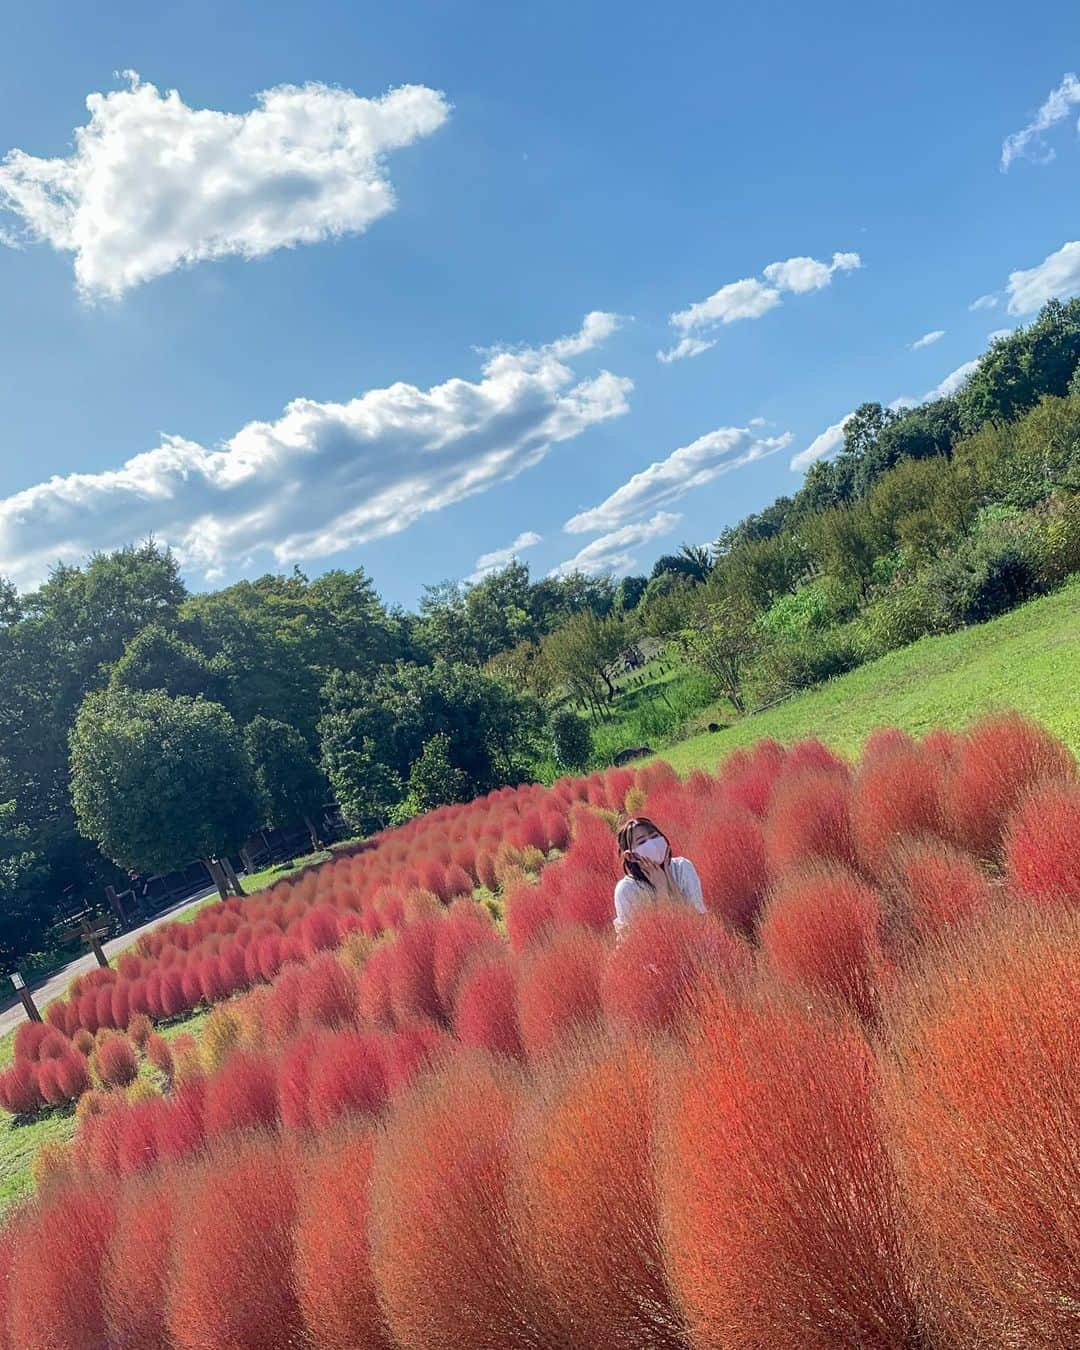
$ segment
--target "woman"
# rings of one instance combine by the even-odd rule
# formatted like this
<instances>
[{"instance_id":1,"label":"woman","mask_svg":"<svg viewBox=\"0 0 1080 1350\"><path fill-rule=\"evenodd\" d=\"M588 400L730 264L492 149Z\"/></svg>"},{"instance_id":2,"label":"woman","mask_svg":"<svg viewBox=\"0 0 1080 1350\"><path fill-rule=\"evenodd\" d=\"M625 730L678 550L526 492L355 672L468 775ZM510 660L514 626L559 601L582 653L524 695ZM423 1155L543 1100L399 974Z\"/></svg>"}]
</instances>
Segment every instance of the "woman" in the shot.
<instances>
[{"instance_id":1,"label":"woman","mask_svg":"<svg viewBox=\"0 0 1080 1350\"><path fill-rule=\"evenodd\" d=\"M621 935L635 911L642 907L665 902L687 904L702 914L707 913L703 902L701 881L692 863L685 857L672 857L668 840L652 821L643 816L627 820L619 831L618 842L625 876L616 884L614 895L616 933Z\"/></svg>"}]
</instances>

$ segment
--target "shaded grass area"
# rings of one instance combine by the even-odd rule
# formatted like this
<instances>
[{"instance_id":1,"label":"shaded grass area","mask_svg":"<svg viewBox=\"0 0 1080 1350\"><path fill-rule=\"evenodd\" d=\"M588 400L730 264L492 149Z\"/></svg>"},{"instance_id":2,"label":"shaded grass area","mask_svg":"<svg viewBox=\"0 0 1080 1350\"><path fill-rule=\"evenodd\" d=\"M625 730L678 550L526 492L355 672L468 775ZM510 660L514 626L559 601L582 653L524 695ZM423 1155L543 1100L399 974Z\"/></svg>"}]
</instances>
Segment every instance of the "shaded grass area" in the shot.
<instances>
[{"instance_id":1,"label":"shaded grass area","mask_svg":"<svg viewBox=\"0 0 1080 1350\"><path fill-rule=\"evenodd\" d=\"M989 623L944 636L924 638L756 716L749 717L716 734L695 735L660 752L679 772L711 767L733 749L770 735L783 743L814 735L843 753L856 753L870 730L887 723L919 735L937 726L960 729L981 716L1011 708L1034 717L1080 755L1080 583L1080 579L1049 596L1032 601Z\"/></svg>"},{"instance_id":2,"label":"shaded grass area","mask_svg":"<svg viewBox=\"0 0 1080 1350\"><path fill-rule=\"evenodd\" d=\"M627 687L620 694L609 719L592 728L595 763L608 765L620 750L643 745L659 746L677 736L683 728L711 705L714 699L713 684L705 674L680 665L674 665L663 671L651 666L641 687ZM732 715L727 711L716 714L716 720L723 723Z\"/></svg>"}]
</instances>

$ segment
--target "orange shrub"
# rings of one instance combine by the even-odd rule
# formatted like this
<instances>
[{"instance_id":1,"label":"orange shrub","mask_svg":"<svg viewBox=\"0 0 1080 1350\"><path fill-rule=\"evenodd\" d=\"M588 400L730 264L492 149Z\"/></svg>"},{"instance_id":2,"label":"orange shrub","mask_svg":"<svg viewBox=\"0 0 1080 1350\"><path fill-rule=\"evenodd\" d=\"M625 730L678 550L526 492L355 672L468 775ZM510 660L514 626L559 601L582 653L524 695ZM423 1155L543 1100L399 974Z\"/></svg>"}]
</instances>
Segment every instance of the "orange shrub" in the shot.
<instances>
[{"instance_id":1,"label":"orange shrub","mask_svg":"<svg viewBox=\"0 0 1080 1350\"><path fill-rule=\"evenodd\" d=\"M518 1009L523 1042L530 1057L540 1056L570 1034L596 1026L602 1015L600 983L610 944L585 929L569 928L557 932L547 945L537 951L526 960L518 982Z\"/></svg>"},{"instance_id":2,"label":"orange shrub","mask_svg":"<svg viewBox=\"0 0 1080 1350\"><path fill-rule=\"evenodd\" d=\"M170 1350L173 1344L165 1325L165 1308L174 1215L181 1189L187 1179L181 1174L159 1169L150 1179L128 1184L120 1200L116 1227L106 1255L103 1278L109 1350Z\"/></svg>"},{"instance_id":3,"label":"orange shrub","mask_svg":"<svg viewBox=\"0 0 1080 1350\"><path fill-rule=\"evenodd\" d=\"M516 973L511 960L506 956L497 954L480 961L469 970L459 989L455 1014L455 1033L462 1044L515 1058L525 1058L516 1001Z\"/></svg>"},{"instance_id":4,"label":"orange shrub","mask_svg":"<svg viewBox=\"0 0 1080 1350\"><path fill-rule=\"evenodd\" d=\"M138 1073L138 1062L134 1046L123 1033L106 1031L99 1035L92 1062L95 1073L105 1087L126 1087L134 1081Z\"/></svg>"},{"instance_id":5,"label":"orange shrub","mask_svg":"<svg viewBox=\"0 0 1080 1350\"><path fill-rule=\"evenodd\" d=\"M1077 1272L1080 1268L1080 1175L1076 1156L1080 1129L1076 1050L1080 1042L1080 913L1020 910L996 917L942 944L907 986L893 1026L895 1051L883 1059L891 1136L908 1216L907 1234L923 1300L942 1345L966 1350L998 1344L1045 1350L1078 1343Z\"/></svg>"},{"instance_id":6,"label":"orange shrub","mask_svg":"<svg viewBox=\"0 0 1080 1350\"><path fill-rule=\"evenodd\" d=\"M896 896L900 920L913 937L924 941L989 910L994 903L994 889L986 875L970 856L939 843L916 843L904 848L896 859L892 888Z\"/></svg>"},{"instance_id":7,"label":"orange shrub","mask_svg":"<svg viewBox=\"0 0 1080 1350\"><path fill-rule=\"evenodd\" d=\"M912 744L880 752L863 763L854 782L850 810L854 842L859 863L867 873L881 879L888 875L897 849L904 842L929 836L939 838L944 834L941 767L929 756Z\"/></svg>"},{"instance_id":8,"label":"orange shrub","mask_svg":"<svg viewBox=\"0 0 1080 1350\"><path fill-rule=\"evenodd\" d=\"M768 877L764 833L759 820L747 810L730 805L715 815L703 810L685 843L686 854L691 858L701 878L704 903L710 912L745 934L751 932L768 888Z\"/></svg>"},{"instance_id":9,"label":"orange shrub","mask_svg":"<svg viewBox=\"0 0 1080 1350\"><path fill-rule=\"evenodd\" d=\"M1009 879L1020 894L1040 903L1059 904L1080 908L1080 787L1062 784L1048 786L1034 793L1025 801L1009 824L1006 843L1006 855Z\"/></svg>"},{"instance_id":10,"label":"orange shrub","mask_svg":"<svg viewBox=\"0 0 1080 1350\"><path fill-rule=\"evenodd\" d=\"M665 1117L660 1133L659 1180L670 1277L688 1321L693 1344L736 1350L830 1350L843 1345L866 1350L906 1350L918 1343L916 1319L905 1281L898 1234L895 1184L877 1122L873 1058L858 1027L777 1002L754 1010L735 1009L715 990L700 1003L701 1020L685 1059L661 1094Z\"/></svg>"},{"instance_id":11,"label":"orange shrub","mask_svg":"<svg viewBox=\"0 0 1080 1350\"><path fill-rule=\"evenodd\" d=\"M765 828L767 859L775 877L811 862L829 862L854 867L856 860L850 817L850 787L846 779L830 770L808 769L793 775L781 777L773 793Z\"/></svg>"}]
</instances>

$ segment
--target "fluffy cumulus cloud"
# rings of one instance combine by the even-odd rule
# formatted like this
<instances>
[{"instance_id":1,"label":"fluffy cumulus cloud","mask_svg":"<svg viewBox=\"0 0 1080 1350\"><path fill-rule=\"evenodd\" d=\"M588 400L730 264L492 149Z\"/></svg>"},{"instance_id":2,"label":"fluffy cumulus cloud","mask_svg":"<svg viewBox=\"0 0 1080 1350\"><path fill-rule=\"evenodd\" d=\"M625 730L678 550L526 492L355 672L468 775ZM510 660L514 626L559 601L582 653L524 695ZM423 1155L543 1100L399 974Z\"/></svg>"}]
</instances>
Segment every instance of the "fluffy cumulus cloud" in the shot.
<instances>
[{"instance_id":1,"label":"fluffy cumulus cloud","mask_svg":"<svg viewBox=\"0 0 1080 1350\"><path fill-rule=\"evenodd\" d=\"M804 472L814 463L820 460L832 458L843 447L845 423L853 414L849 413L838 422L829 426L809 443L806 448L794 455L790 461L789 467L794 472Z\"/></svg>"},{"instance_id":2,"label":"fluffy cumulus cloud","mask_svg":"<svg viewBox=\"0 0 1080 1350\"><path fill-rule=\"evenodd\" d=\"M680 338L673 348L657 353L658 360L665 363L697 355L715 345L715 341L701 336L733 322L759 318L781 304L784 293L803 294L827 287L836 272L857 269L862 265L857 252L835 253L830 264L809 257L799 256L769 264L763 269L762 278L746 278L726 284L707 298L671 315L669 322Z\"/></svg>"},{"instance_id":3,"label":"fluffy cumulus cloud","mask_svg":"<svg viewBox=\"0 0 1080 1350\"><path fill-rule=\"evenodd\" d=\"M689 491L698 488L731 471L783 449L790 445L790 434L764 438L747 427L722 427L706 434L635 474L598 505L573 516L563 527L569 533L612 531L643 514L671 504Z\"/></svg>"},{"instance_id":4,"label":"fluffy cumulus cloud","mask_svg":"<svg viewBox=\"0 0 1080 1350\"><path fill-rule=\"evenodd\" d=\"M575 555L552 570L551 576L563 576L576 572L592 575L604 573L620 575L630 572L636 564L636 550L645 544L672 531L683 518L677 513L659 511L649 520L628 524L605 534L587 544Z\"/></svg>"},{"instance_id":5,"label":"fluffy cumulus cloud","mask_svg":"<svg viewBox=\"0 0 1080 1350\"><path fill-rule=\"evenodd\" d=\"M911 350L919 350L935 343L945 336L945 330L933 330L926 333L916 340L911 345Z\"/></svg>"},{"instance_id":6,"label":"fluffy cumulus cloud","mask_svg":"<svg viewBox=\"0 0 1080 1350\"><path fill-rule=\"evenodd\" d=\"M1055 157L1055 150L1044 142L1044 133L1071 116L1072 111L1080 102L1080 81L1075 74L1067 73L1057 88L1052 91L1029 123L1019 131L1008 136L1002 144L1001 169L1006 172L1015 160L1022 157L1031 159L1038 163L1047 163Z\"/></svg>"},{"instance_id":7,"label":"fluffy cumulus cloud","mask_svg":"<svg viewBox=\"0 0 1080 1350\"><path fill-rule=\"evenodd\" d=\"M152 533L175 548L183 566L210 578L270 560L279 565L323 557L406 528L421 517L507 481L545 457L553 446L627 410L631 381L605 371L580 381L550 347L490 354L477 381L455 378L425 390L401 382L337 404L297 398L276 421L248 423L218 449L173 436L113 470L56 477L0 501L0 570L24 587L38 582L56 560L75 560L94 549L115 547ZM583 352L592 341L584 330L568 340Z\"/></svg>"},{"instance_id":8,"label":"fluffy cumulus cloud","mask_svg":"<svg viewBox=\"0 0 1080 1350\"><path fill-rule=\"evenodd\" d=\"M1068 299L1080 294L1080 241L1072 241L1065 244L1033 268L1015 271L1010 274L1007 285L1009 313L1016 315L1028 314L1037 310L1051 298Z\"/></svg>"},{"instance_id":9,"label":"fluffy cumulus cloud","mask_svg":"<svg viewBox=\"0 0 1080 1350\"><path fill-rule=\"evenodd\" d=\"M422 86L403 86L373 100L321 84L277 86L258 94L254 110L240 114L188 107L175 89L164 94L129 71L129 88L88 95L89 121L75 130L72 154L45 160L15 148L0 163L0 204L20 225L24 236L73 254L76 283L86 297L113 297L186 264L232 255L254 258L281 248L361 231L396 206L386 167L387 154L439 129L450 113L443 94Z\"/></svg>"},{"instance_id":10,"label":"fluffy cumulus cloud","mask_svg":"<svg viewBox=\"0 0 1080 1350\"><path fill-rule=\"evenodd\" d=\"M525 531L518 535L516 539L508 546L485 553L477 559L473 573L467 579L474 584L486 576L505 567L524 551L535 546L541 542L543 536L533 531Z\"/></svg>"}]
</instances>

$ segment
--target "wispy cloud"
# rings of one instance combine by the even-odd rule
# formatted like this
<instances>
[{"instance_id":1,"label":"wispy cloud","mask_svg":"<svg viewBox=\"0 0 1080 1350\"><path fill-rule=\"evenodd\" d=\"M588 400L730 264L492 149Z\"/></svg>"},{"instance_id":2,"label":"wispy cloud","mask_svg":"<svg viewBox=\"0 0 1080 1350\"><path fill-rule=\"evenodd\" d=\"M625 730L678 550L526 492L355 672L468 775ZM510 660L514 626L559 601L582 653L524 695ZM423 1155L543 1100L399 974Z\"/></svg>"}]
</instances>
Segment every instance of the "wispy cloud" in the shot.
<instances>
[{"instance_id":1,"label":"wispy cloud","mask_svg":"<svg viewBox=\"0 0 1080 1350\"><path fill-rule=\"evenodd\" d=\"M583 533L598 530L612 530L645 513L673 503L687 493L711 482L720 476L786 448L791 442L790 433L772 437L757 436L748 427L722 427L708 433L635 474L598 505L573 516L562 528L569 533Z\"/></svg>"},{"instance_id":2,"label":"wispy cloud","mask_svg":"<svg viewBox=\"0 0 1080 1350\"><path fill-rule=\"evenodd\" d=\"M401 382L337 403L296 398L274 422L251 421L219 448L211 449L174 435L112 470L55 477L0 501L0 569L23 587L39 582L54 562L76 560L96 549L113 548L152 533L175 548L184 567L211 578L273 560L277 565L318 558L406 529L421 517L510 480L545 457L554 446L627 411L632 382L605 371L580 382L549 347L494 353L484 362L479 380L455 378L425 390ZM563 350L580 349L587 338L578 333Z\"/></svg>"},{"instance_id":3,"label":"wispy cloud","mask_svg":"<svg viewBox=\"0 0 1080 1350\"><path fill-rule=\"evenodd\" d=\"M1012 337L1014 330L1010 328L1001 328L991 331L987 336L987 342L992 343L1003 338Z\"/></svg>"},{"instance_id":4,"label":"wispy cloud","mask_svg":"<svg viewBox=\"0 0 1080 1350\"><path fill-rule=\"evenodd\" d=\"M1031 121L1019 131L1006 137L1002 145L1001 158L1001 170L1006 172L1017 158L1024 157L1039 163L1047 163L1055 158L1055 150L1046 144L1043 138L1044 133L1067 118L1073 108L1080 104L1080 81L1075 74L1067 73L1059 86L1050 93Z\"/></svg>"},{"instance_id":5,"label":"wispy cloud","mask_svg":"<svg viewBox=\"0 0 1080 1350\"><path fill-rule=\"evenodd\" d=\"M468 579L471 583L476 583L488 575L505 567L524 551L535 546L541 542L543 536L533 531L525 531L518 535L511 545L482 554L476 561L475 569Z\"/></svg>"},{"instance_id":6,"label":"wispy cloud","mask_svg":"<svg viewBox=\"0 0 1080 1350\"><path fill-rule=\"evenodd\" d=\"M979 365L979 358L975 358L964 363L946 375L942 381L924 394L921 402L932 402L939 399L951 397L958 391Z\"/></svg>"},{"instance_id":7,"label":"wispy cloud","mask_svg":"<svg viewBox=\"0 0 1080 1350\"><path fill-rule=\"evenodd\" d=\"M75 151L63 158L41 159L15 148L0 163L0 207L19 220L26 236L73 255L76 284L86 298L117 297L133 287L185 265L226 256L259 257L278 249L361 232L396 206L385 155L432 133L445 122L451 110L443 94L423 86L403 86L373 100L319 83L276 86L257 95L255 110L240 114L189 107L175 90L164 93L127 71L128 88L87 96L89 121L74 130Z\"/></svg>"},{"instance_id":8,"label":"wispy cloud","mask_svg":"<svg viewBox=\"0 0 1080 1350\"><path fill-rule=\"evenodd\" d=\"M813 439L806 448L794 455L788 465L793 472L803 472L819 460L831 458L842 449L844 441L844 426L852 414L850 412L836 423L831 425Z\"/></svg>"},{"instance_id":9,"label":"wispy cloud","mask_svg":"<svg viewBox=\"0 0 1080 1350\"><path fill-rule=\"evenodd\" d=\"M991 293L980 296L968 306L970 311L980 311L996 308L999 303L999 297L996 293Z\"/></svg>"},{"instance_id":10,"label":"wispy cloud","mask_svg":"<svg viewBox=\"0 0 1080 1350\"><path fill-rule=\"evenodd\" d=\"M784 294L802 294L823 289L830 283L835 272L859 269L862 260L856 252L835 253L830 264L804 256L798 256L769 264L763 269L762 278L746 278L726 284L709 296L670 316L669 324L680 337L676 345L656 355L664 363L698 355L716 343L707 336L722 326L741 320L757 319L780 305Z\"/></svg>"},{"instance_id":11,"label":"wispy cloud","mask_svg":"<svg viewBox=\"0 0 1080 1350\"><path fill-rule=\"evenodd\" d=\"M672 531L683 518L680 514L660 511L647 521L625 525L590 542L575 555L553 569L551 575L563 576L576 572L594 575L603 573L622 574L630 572L636 564L635 550L640 546Z\"/></svg>"},{"instance_id":12,"label":"wispy cloud","mask_svg":"<svg viewBox=\"0 0 1080 1350\"><path fill-rule=\"evenodd\" d=\"M935 343L945 336L945 330L933 330L926 333L909 345L911 350L919 350Z\"/></svg>"},{"instance_id":13,"label":"wispy cloud","mask_svg":"<svg viewBox=\"0 0 1080 1350\"><path fill-rule=\"evenodd\" d=\"M1028 314L1040 309L1050 298L1067 299L1080 294L1080 241L1072 241L1065 244L1033 268L1015 271L1010 274L1007 285L1009 313L1016 315Z\"/></svg>"}]
</instances>

